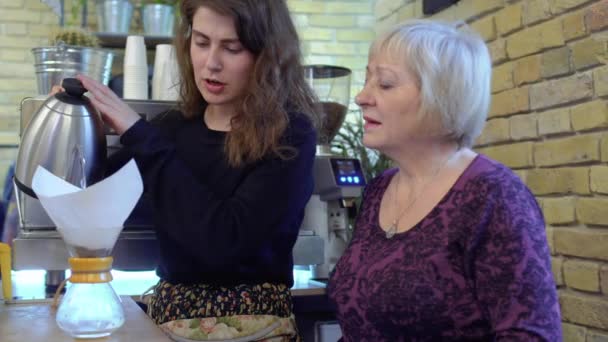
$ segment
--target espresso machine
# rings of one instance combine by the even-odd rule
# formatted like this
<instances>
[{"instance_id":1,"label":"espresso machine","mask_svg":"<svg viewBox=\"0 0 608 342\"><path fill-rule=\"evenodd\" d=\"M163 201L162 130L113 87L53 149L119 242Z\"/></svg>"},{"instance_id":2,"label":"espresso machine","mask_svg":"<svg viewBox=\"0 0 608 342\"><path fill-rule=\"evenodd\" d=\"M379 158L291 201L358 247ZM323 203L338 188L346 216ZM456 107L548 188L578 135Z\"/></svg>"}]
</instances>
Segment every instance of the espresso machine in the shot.
<instances>
[{"instance_id":1,"label":"espresso machine","mask_svg":"<svg viewBox=\"0 0 608 342\"><path fill-rule=\"evenodd\" d=\"M28 126L39 111L49 109L44 107L54 103L46 96L24 98L21 103L20 130L21 143L19 151L22 156L18 159L15 175L15 192L18 214L18 220L16 236L12 241L12 267L13 271L28 270L46 270L46 286L49 293L65 279L65 270L69 268L67 260L69 256L66 246L52 222L33 192L29 191L25 179L30 181L36 166L22 166L23 160L36 153L40 154L41 149L31 148L36 144L44 144L47 136L37 137L35 142L28 138ZM114 262L114 270L135 271L152 270L156 267L159 256L157 243L151 220L151 214L146 203L145 193L126 223L113 250ZM105 153L110 156L120 148L119 136L107 126L101 126L103 139L96 139L106 145L101 149L75 144L78 148L70 149L70 153L58 153L50 158L46 158L46 163L53 165L71 164L74 159L82 158L83 162L74 164L80 166L67 171L67 174L86 179L89 184L75 184L81 187L93 184L104 176L92 174L93 170L87 169L90 165L83 156L94 159L91 149ZM125 102L145 119L150 120L176 106L176 102L141 100L125 100ZM53 129L47 129L48 134L67 135L66 131L80 125L79 131L89 135L94 128L64 118L52 124ZM64 138L63 141L55 146L59 150L65 150L66 142ZM33 122L34 125L49 125L48 120L40 122ZM62 107L54 107L54 111L63 111ZM53 154L51 146L49 153Z\"/></svg>"},{"instance_id":2,"label":"espresso machine","mask_svg":"<svg viewBox=\"0 0 608 342\"><path fill-rule=\"evenodd\" d=\"M313 279L322 280L326 279L347 246L349 239L349 221L354 215L356 211L356 201L361 195L366 182L359 159L334 154L331 150L331 143L344 121L348 108L350 96L350 84L351 70L342 67L323 65L304 66L306 78L318 97L321 111L321 126L318 134L317 149L313 168L315 185L313 193L305 209L305 216L300 229L300 236L311 236L323 240L322 253L317 254L321 260L317 261L312 260L308 263Z\"/></svg>"}]
</instances>

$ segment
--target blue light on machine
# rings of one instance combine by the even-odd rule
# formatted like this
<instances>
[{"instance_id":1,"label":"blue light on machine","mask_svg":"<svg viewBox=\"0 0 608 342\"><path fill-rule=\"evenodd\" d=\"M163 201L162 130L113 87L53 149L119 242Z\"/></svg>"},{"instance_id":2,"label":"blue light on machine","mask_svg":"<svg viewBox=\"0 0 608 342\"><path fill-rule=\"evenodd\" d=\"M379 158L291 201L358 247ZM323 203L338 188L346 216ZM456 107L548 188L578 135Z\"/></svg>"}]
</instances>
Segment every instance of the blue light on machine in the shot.
<instances>
[{"instance_id":1,"label":"blue light on machine","mask_svg":"<svg viewBox=\"0 0 608 342\"><path fill-rule=\"evenodd\" d=\"M339 183L345 185L358 185L362 183L364 181L358 176L340 176L338 179Z\"/></svg>"}]
</instances>

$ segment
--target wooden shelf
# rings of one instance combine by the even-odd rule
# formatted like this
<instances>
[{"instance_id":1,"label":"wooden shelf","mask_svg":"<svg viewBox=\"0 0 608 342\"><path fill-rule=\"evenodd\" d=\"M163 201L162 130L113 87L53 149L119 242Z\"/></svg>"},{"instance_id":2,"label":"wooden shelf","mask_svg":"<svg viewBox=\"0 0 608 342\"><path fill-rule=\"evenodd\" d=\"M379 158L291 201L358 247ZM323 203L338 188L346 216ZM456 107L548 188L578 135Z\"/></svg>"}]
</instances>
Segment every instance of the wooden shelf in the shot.
<instances>
[{"instance_id":1,"label":"wooden shelf","mask_svg":"<svg viewBox=\"0 0 608 342\"><path fill-rule=\"evenodd\" d=\"M100 32L96 32L95 34L99 40L100 47L113 48L123 48L126 46L126 42L127 38L130 34L123 34ZM159 44L170 44L174 41L172 36L147 36L143 35L145 44L147 49L153 49Z\"/></svg>"}]
</instances>

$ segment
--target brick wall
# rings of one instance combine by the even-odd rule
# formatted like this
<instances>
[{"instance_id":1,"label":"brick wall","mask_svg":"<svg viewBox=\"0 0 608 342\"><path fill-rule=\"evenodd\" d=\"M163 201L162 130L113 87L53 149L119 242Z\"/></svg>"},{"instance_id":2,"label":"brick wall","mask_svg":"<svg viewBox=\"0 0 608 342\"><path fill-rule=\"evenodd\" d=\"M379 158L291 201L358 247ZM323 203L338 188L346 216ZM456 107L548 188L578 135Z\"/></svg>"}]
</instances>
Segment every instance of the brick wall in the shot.
<instances>
[{"instance_id":1,"label":"brick wall","mask_svg":"<svg viewBox=\"0 0 608 342\"><path fill-rule=\"evenodd\" d=\"M25 97L37 94L36 83L31 48L47 44L49 32L57 28L58 19L45 4L38 0L0 0L0 186L4 185L4 178L8 167L16 157L18 138L19 114L19 103Z\"/></svg>"},{"instance_id":2,"label":"brick wall","mask_svg":"<svg viewBox=\"0 0 608 342\"><path fill-rule=\"evenodd\" d=\"M0 0L0 189L2 189L7 168L15 158L18 144L19 104L23 98L37 94L37 90L31 48L47 45L50 33L59 29L59 17L39 0ZM321 1L299 0L288 0L288 4L301 37L306 64L327 64L344 66L353 70L351 91L354 96L362 87L369 43L374 36L375 17L372 0L327 0ZM89 1L89 26L93 31L96 27L93 1ZM79 24L69 14L71 1L66 1L68 22ZM131 32L142 32L137 23L137 11L135 17ZM120 64L121 58L117 55L114 65Z\"/></svg>"},{"instance_id":3,"label":"brick wall","mask_svg":"<svg viewBox=\"0 0 608 342\"><path fill-rule=\"evenodd\" d=\"M373 0L288 0L289 7L299 32L306 64L325 64L343 66L353 70L351 81L351 108L357 108L352 102L355 95L361 90L365 77L365 69L370 42L375 36L374 28L375 22Z\"/></svg>"},{"instance_id":4,"label":"brick wall","mask_svg":"<svg viewBox=\"0 0 608 342\"><path fill-rule=\"evenodd\" d=\"M608 64L608 0L463 0L431 17L446 20L465 20L487 40L494 64L492 105L484 132L477 142L476 150L502 162L516 171L532 190L543 208L553 259L553 271L559 290L565 341L608 341ZM376 0L377 31L408 18L423 18L421 0Z\"/></svg>"}]
</instances>

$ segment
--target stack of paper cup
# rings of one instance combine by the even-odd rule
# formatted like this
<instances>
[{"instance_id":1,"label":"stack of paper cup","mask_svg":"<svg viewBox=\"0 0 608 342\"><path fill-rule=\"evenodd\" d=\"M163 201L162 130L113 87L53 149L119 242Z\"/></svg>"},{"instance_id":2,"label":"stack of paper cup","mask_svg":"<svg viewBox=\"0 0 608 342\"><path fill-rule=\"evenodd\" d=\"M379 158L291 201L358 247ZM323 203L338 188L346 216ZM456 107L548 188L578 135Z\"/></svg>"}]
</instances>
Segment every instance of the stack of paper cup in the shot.
<instances>
[{"instance_id":1,"label":"stack of paper cup","mask_svg":"<svg viewBox=\"0 0 608 342\"><path fill-rule=\"evenodd\" d=\"M160 44L156 46L153 77L152 80L152 97L154 100L177 101L179 93L179 75L175 53L175 49L173 45L167 44Z\"/></svg>"},{"instance_id":2,"label":"stack of paper cup","mask_svg":"<svg viewBox=\"0 0 608 342\"><path fill-rule=\"evenodd\" d=\"M123 98L128 99L139 99L144 100L148 99L148 70L146 52L146 48L143 36L128 36L126 44L123 68L124 77L123 94Z\"/></svg>"}]
</instances>

